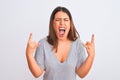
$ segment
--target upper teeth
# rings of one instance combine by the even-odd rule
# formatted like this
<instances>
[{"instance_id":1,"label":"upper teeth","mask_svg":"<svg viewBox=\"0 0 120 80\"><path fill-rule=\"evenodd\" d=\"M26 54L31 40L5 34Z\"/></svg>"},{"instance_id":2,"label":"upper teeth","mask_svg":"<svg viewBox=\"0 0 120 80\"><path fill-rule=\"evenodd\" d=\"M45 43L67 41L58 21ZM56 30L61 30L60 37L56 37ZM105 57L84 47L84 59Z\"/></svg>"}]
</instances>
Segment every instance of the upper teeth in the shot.
<instances>
[{"instance_id":1,"label":"upper teeth","mask_svg":"<svg viewBox=\"0 0 120 80\"><path fill-rule=\"evenodd\" d=\"M65 30L65 28L58 28L61 30Z\"/></svg>"}]
</instances>

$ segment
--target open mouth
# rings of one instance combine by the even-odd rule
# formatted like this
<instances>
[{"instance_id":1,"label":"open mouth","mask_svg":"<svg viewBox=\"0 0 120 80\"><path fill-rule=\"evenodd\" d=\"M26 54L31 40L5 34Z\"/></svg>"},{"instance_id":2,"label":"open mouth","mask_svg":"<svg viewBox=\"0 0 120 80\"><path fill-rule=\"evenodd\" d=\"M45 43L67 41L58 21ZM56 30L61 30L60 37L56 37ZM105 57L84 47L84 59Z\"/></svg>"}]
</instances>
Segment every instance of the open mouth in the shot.
<instances>
[{"instance_id":1,"label":"open mouth","mask_svg":"<svg viewBox=\"0 0 120 80\"><path fill-rule=\"evenodd\" d=\"M65 33L65 28L61 27L63 28L59 28L59 31L60 35L64 35Z\"/></svg>"}]
</instances>

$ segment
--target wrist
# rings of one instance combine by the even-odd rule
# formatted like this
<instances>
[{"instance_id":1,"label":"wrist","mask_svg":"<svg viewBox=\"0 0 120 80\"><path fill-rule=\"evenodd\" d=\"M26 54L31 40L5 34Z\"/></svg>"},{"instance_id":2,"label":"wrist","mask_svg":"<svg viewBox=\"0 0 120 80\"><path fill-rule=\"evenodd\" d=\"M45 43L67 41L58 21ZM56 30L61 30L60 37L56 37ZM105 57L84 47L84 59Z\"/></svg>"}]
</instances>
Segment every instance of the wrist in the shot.
<instances>
[{"instance_id":1,"label":"wrist","mask_svg":"<svg viewBox=\"0 0 120 80\"><path fill-rule=\"evenodd\" d=\"M89 57L87 58L94 59L95 55L96 54L91 54L87 56Z\"/></svg>"},{"instance_id":2,"label":"wrist","mask_svg":"<svg viewBox=\"0 0 120 80\"><path fill-rule=\"evenodd\" d=\"M33 51L29 50L26 50L26 57L34 56L33 55Z\"/></svg>"}]
</instances>

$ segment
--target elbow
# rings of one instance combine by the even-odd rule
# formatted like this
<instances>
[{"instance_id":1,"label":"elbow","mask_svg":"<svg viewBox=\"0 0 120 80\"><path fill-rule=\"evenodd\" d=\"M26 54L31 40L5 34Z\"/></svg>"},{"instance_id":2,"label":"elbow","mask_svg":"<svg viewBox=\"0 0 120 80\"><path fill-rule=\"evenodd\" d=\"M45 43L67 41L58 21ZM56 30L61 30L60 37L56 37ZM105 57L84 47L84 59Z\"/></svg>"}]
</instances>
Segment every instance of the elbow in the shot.
<instances>
[{"instance_id":1,"label":"elbow","mask_svg":"<svg viewBox=\"0 0 120 80\"><path fill-rule=\"evenodd\" d=\"M34 75L35 78L38 78L40 76L38 75Z\"/></svg>"},{"instance_id":2,"label":"elbow","mask_svg":"<svg viewBox=\"0 0 120 80\"><path fill-rule=\"evenodd\" d=\"M39 72L37 73L32 73L35 78L39 78L42 74L44 72L40 73Z\"/></svg>"},{"instance_id":3,"label":"elbow","mask_svg":"<svg viewBox=\"0 0 120 80\"><path fill-rule=\"evenodd\" d=\"M87 74L88 73L82 72L77 72L77 74L80 78L84 78Z\"/></svg>"},{"instance_id":4,"label":"elbow","mask_svg":"<svg viewBox=\"0 0 120 80\"><path fill-rule=\"evenodd\" d=\"M39 76L34 76L35 78L39 78Z\"/></svg>"},{"instance_id":5,"label":"elbow","mask_svg":"<svg viewBox=\"0 0 120 80\"><path fill-rule=\"evenodd\" d=\"M78 76L83 79L86 75L84 74L79 75L81 74L78 75Z\"/></svg>"},{"instance_id":6,"label":"elbow","mask_svg":"<svg viewBox=\"0 0 120 80\"><path fill-rule=\"evenodd\" d=\"M36 78L39 78L40 74L34 74L32 75Z\"/></svg>"},{"instance_id":7,"label":"elbow","mask_svg":"<svg viewBox=\"0 0 120 80\"><path fill-rule=\"evenodd\" d=\"M79 75L79 77L83 79L86 75Z\"/></svg>"},{"instance_id":8,"label":"elbow","mask_svg":"<svg viewBox=\"0 0 120 80\"><path fill-rule=\"evenodd\" d=\"M43 73L44 72L39 70L37 71L31 71L32 75L36 78L39 78Z\"/></svg>"}]
</instances>

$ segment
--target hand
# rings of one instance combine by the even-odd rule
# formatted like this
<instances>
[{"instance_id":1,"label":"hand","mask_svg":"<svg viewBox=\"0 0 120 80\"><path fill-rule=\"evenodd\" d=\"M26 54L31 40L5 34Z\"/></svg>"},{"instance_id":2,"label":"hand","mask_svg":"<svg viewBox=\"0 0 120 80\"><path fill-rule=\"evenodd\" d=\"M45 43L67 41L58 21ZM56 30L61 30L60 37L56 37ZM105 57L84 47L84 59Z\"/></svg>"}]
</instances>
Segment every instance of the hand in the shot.
<instances>
[{"instance_id":1,"label":"hand","mask_svg":"<svg viewBox=\"0 0 120 80\"><path fill-rule=\"evenodd\" d=\"M32 54L34 51L39 45L38 43L32 40L32 34L31 32L28 40L26 51L26 54Z\"/></svg>"},{"instance_id":2,"label":"hand","mask_svg":"<svg viewBox=\"0 0 120 80\"><path fill-rule=\"evenodd\" d=\"M88 42L87 40L86 44L83 44L85 47L87 51L88 55L89 56L94 57L95 53L95 52L94 39L94 33L91 38L91 42Z\"/></svg>"}]
</instances>

